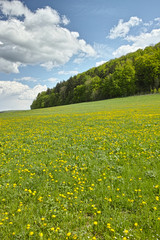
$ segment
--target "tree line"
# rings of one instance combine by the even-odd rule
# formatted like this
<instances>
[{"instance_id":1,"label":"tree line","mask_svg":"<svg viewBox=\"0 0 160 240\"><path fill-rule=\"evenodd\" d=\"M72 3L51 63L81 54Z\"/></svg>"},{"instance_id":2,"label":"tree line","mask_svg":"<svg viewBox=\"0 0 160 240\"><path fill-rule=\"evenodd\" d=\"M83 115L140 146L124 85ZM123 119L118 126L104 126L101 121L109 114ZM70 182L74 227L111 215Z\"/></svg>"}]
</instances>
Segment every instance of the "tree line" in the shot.
<instances>
[{"instance_id":1,"label":"tree line","mask_svg":"<svg viewBox=\"0 0 160 240\"><path fill-rule=\"evenodd\" d=\"M91 68L87 71L72 77L71 77L66 81L59 82L55 87L46 91L39 93L36 98L31 105L31 109L42 108L63 105L84 102L100 100L108 99L113 98L130 96L138 94L144 94L154 92L160 92L160 42L154 46L150 46L145 48L144 50L140 49L133 53L128 54L119 58L111 60L98 67Z\"/></svg>"}]
</instances>

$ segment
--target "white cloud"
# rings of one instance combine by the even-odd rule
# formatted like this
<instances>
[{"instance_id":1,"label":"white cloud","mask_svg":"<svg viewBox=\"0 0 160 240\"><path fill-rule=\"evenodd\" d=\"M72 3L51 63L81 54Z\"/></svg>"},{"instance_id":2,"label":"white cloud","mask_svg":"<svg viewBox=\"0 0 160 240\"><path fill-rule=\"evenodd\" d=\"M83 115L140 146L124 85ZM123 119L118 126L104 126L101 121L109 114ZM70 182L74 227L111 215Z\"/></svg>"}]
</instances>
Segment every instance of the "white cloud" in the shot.
<instances>
[{"instance_id":1,"label":"white cloud","mask_svg":"<svg viewBox=\"0 0 160 240\"><path fill-rule=\"evenodd\" d=\"M39 85L34 86L36 87L30 88L26 91L21 93L18 98L18 99L23 100L29 100L33 101L34 97L35 99L38 94L39 93L43 91L46 91L47 89L47 87L45 86Z\"/></svg>"},{"instance_id":2,"label":"white cloud","mask_svg":"<svg viewBox=\"0 0 160 240\"><path fill-rule=\"evenodd\" d=\"M156 21L156 25L159 26L160 26L160 16L159 18L155 18L154 21Z\"/></svg>"},{"instance_id":3,"label":"white cloud","mask_svg":"<svg viewBox=\"0 0 160 240\"><path fill-rule=\"evenodd\" d=\"M19 1L18 0L10 1L4 0L0 0L0 4L1 10L3 13L4 14L10 16L20 16L30 14L30 13L29 9L25 6Z\"/></svg>"},{"instance_id":4,"label":"white cloud","mask_svg":"<svg viewBox=\"0 0 160 240\"><path fill-rule=\"evenodd\" d=\"M117 50L113 52L113 56L118 57L126 54L130 52L133 52L141 48L142 49L143 49L148 46L154 44L158 43L160 39L160 28L158 29L153 29L151 32L147 33L142 33L138 36L127 36L126 39L128 42L132 42L132 44L131 45L127 44L128 45L123 45L117 49Z\"/></svg>"},{"instance_id":5,"label":"white cloud","mask_svg":"<svg viewBox=\"0 0 160 240\"><path fill-rule=\"evenodd\" d=\"M0 103L1 101L0 111L9 110L16 110L29 109L31 104L36 97L39 92L45 91L47 90L47 86L37 85L35 87L31 88L27 85L14 81L0 81Z\"/></svg>"},{"instance_id":6,"label":"white cloud","mask_svg":"<svg viewBox=\"0 0 160 240\"><path fill-rule=\"evenodd\" d=\"M84 60L84 58L82 57L76 57L78 58L74 59L73 63L79 64L83 62Z\"/></svg>"},{"instance_id":7,"label":"white cloud","mask_svg":"<svg viewBox=\"0 0 160 240\"><path fill-rule=\"evenodd\" d=\"M111 29L108 37L111 39L115 39L119 37L125 37L128 33L132 27L137 26L142 22L142 19L139 18L135 16L136 17L131 17L128 22L124 22L123 19L120 19L117 26L115 26Z\"/></svg>"},{"instance_id":8,"label":"white cloud","mask_svg":"<svg viewBox=\"0 0 160 240\"><path fill-rule=\"evenodd\" d=\"M66 16L62 16L62 21L64 25L68 25L70 22L69 18L68 20Z\"/></svg>"},{"instance_id":9,"label":"white cloud","mask_svg":"<svg viewBox=\"0 0 160 240\"><path fill-rule=\"evenodd\" d=\"M160 17L156 18L153 20L160 22Z\"/></svg>"},{"instance_id":10,"label":"white cloud","mask_svg":"<svg viewBox=\"0 0 160 240\"><path fill-rule=\"evenodd\" d=\"M97 67L107 62L105 61L98 61L100 62L96 62L96 67Z\"/></svg>"},{"instance_id":11,"label":"white cloud","mask_svg":"<svg viewBox=\"0 0 160 240\"><path fill-rule=\"evenodd\" d=\"M14 73L19 73L19 69L18 68L21 64L18 62L13 62L0 57L0 72L11 73L11 72ZM0 52L1 50L1 44L0 46ZM1 56L1 51L0 54Z\"/></svg>"},{"instance_id":12,"label":"white cloud","mask_svg":"<svg viewBox=\"0 0 160 240\"><path fill-rule=\"evenodd\" d=\"M37 79L32 77L24 77L20 78L14 78L14 81L22 81L33 82L37 82Z\"/></svg>"},{"instance_id":13,"label":"white cloud","mask_svg":"<svg viewBox=\"0 0 160 240\"><path fill-rule=\"evenodd\" d=\"M148 27L153 25L153 21L149 21L149 22L142 24L147 27Z\"/></svg>"},{"instance_id":14,"label":"white cloud","mask_svg":"<svg viewBox=\"0 0 160 240\"><path fill-rule=\"evenodd\" d=\"M54 61L55 62L49 61L47 62L46 62L42 64L40 64L41 66L45 68L49 71L52 70L53 67L58 67L58 63L57 63Z\"/></svg>"},{"instance_id":15,"label":"white cloud","mask_svg":"<svg viewBox=\"0 0 160 240\"><path fill-rule=\"evenodd\" d=\"M0 20L0 71L8 73L11 72L15 73L19 72L18 68L23 64L25 65L30 64L34 65L39 64L49 70L56 66L62 65L69 61L72 56L84 53L85 57L91 56L95 56L95 50L88 44L82 39L79 39L79 32L72 32L60 25L67 25L70 21L64 16L61 17L57 11L49 7L38 9L34 12L31 12L22 2L17 0L9 1L8 0L4 1L0 0L0 9L3 14L7 16L7 20ZM23 16L23 19L19 19L20 16Z\"/></svg>"},{"instance_id":16,"label":"white cloud","mask_svg":"<svg viewBox=\"0 0 160 240\"><path fill-rule=\"evenodd\" d=\"M29 89L30 88L26 85L19 83L15 81L11 82L13 81L0 81L0 88L2 91L1 90L1 95L5 96L18 95L25 91Z\"/></svg>"},{"instance_id":17,"label":"white cloud","mask_svg":"<svg viewBox=\"0 0 160 240\"><path fill-rule=\"evenodd\" d=\"M80 72L76 71L59 71L58 74L61 75L73 75L71 76L76 75Z\"/></svg>"}]
</instances>

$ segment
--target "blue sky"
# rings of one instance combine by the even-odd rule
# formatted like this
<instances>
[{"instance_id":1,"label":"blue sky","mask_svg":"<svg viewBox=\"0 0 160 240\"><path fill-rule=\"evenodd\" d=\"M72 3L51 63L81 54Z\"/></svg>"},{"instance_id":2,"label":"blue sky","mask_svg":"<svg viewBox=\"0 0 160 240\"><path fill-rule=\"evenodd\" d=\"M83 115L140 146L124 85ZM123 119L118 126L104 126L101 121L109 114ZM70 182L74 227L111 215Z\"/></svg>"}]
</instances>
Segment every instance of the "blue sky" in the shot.
<instances>
[{"instance_id":1,"label":"blue sky","mask_svg":"<svg viewBox=\"0 0 160 240\"><path fill-rule=\"evenodd\" d=\"M144 48L149 45L154 45L160 41L160 0L133 0L91 0L37 0L25 0L21 1L17 0L0 0L0 111L7 110L18 110L29 109L32 102L39 92L54 87L57 83L77 74L99 65L109 60L126 54L126 53L135 51L140 48Z\"/></svg>"}]
</instances>

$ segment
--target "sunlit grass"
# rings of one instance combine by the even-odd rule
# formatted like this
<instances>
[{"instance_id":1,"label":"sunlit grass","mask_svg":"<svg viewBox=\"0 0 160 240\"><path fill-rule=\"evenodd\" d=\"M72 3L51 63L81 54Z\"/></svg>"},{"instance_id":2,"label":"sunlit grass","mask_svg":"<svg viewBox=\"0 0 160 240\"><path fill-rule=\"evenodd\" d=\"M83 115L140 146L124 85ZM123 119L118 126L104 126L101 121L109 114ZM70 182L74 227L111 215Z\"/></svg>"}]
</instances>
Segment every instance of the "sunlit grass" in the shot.
<instances>
[{"instance_id":1,"label":"sunlit grass","mask_svg":"<svg viewBox=\"0 0 160 240\"><path fill-rule=\"evenodd\" d=\"M150 95L148 96L133 97L81 104L29 111L11 112L0 114L0 150L1 154L0 167L0 239L10 240L15 239L79 239L83 240L92 239L145 239L160 239L160 173L160 95Z\"/></svg>"}]
</instances>

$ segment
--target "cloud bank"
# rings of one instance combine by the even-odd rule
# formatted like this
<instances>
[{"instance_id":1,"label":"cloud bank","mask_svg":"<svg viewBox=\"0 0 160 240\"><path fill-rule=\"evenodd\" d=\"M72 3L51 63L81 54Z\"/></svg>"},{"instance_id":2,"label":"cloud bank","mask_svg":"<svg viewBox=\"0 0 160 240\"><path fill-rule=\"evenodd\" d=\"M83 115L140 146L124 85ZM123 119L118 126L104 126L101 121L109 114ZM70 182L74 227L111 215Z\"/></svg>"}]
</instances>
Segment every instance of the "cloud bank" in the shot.
<instances>
[{"instance_id":1,"label":"cloud bank","mask_svg":"<svg viewBox=\"0 0 160 240\"><path fill-rule=\"evenodd\" d=\"M133 52L141 48L142 49L150 45L154 45L160 41L160 27L159 29L160 23L160 18L155 18L154 20L147 23L142 21L143 20L139 18L135 16L136 17L131 17L128 22L125 22L121 19L119 20L118 25L113 27L110 31L109 35L106 37L113 40L119 38L128 42L127 44L122 45L111 54L115 57L119 57L126 54L130 52ZM140 28L138 30L139 34L137 35L129 33L137 26Z\"/></svg>"},{"instance_id":2,"label":"cloud bank","mask_svg":"<svg viewBox=\"0 0 160 240\"><path fill-rule=\"evenodd\" d=\"M25 66L29 64L34 65L39 64L49 70L56 66L58 66L66 63L70 60L73 55L77 55L83 53L86 57L95 55L95 50L88 44L82 39L79 39L79 33L70 31L65 27L69 22L66 16L60 16L57 11L48 6L44 8L38 9L34 12L30 11L21 1L17 0L9 1L0 0L0 10L3 15L0 21L0 71L7 73L18 73L21 65Z\"/></svg>"},{"instance_id":3,"label":"cloud bank","mask_svg":"<svg viewBox=\"0 0 160 240\"><path fill-rule=\"evenodd\" d=\"M39 92L45 91L47 90L47 86L37 85L35 87L31 88L27 85L25 85L19 82L13 81L0 81L0 95L1 111L8 110L16 110L29 109L33 101L36 97Z\"/></svg>"},{"instance_id":4,"label":"cloud bank","mask_svg":"<svg viewBox=\"0 0 160 240\"><path fill-rule=\"evenodd\" d=\"M133 52L139 49L143 49L148 46L154 44L158 43L160 40L160 29L153 29L151 32L147 33L142 33L138 36L128 36L126 39L127 41L133 43L131 44L123 45L117 49L117 50L113 52L113 55L117 57L118 56L125 55L126 53Z\"/></svg>"}]
</instances>

